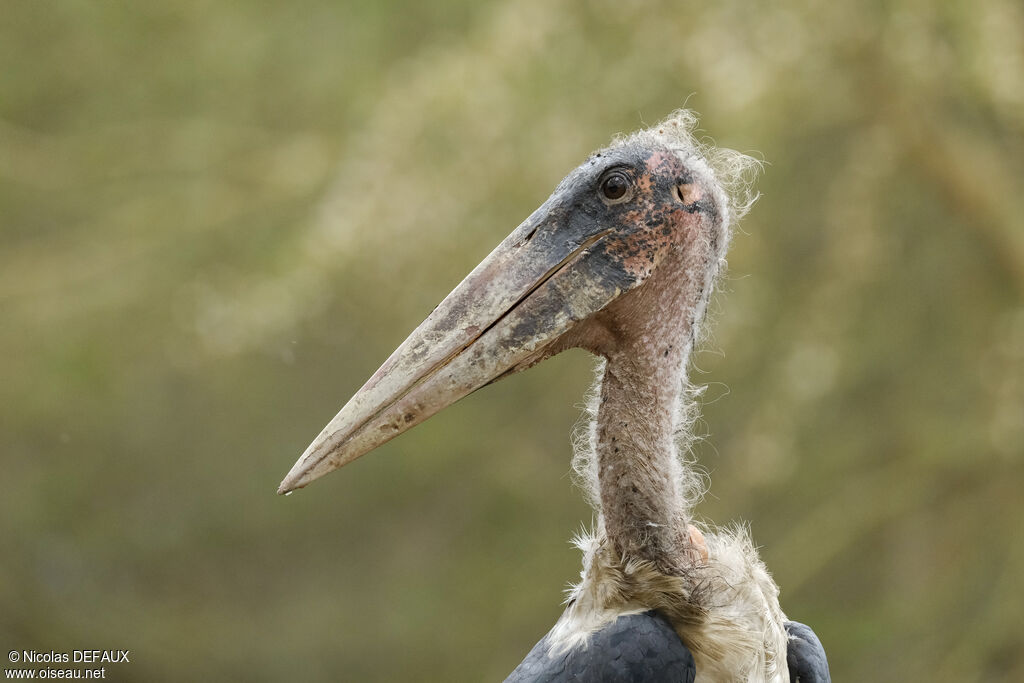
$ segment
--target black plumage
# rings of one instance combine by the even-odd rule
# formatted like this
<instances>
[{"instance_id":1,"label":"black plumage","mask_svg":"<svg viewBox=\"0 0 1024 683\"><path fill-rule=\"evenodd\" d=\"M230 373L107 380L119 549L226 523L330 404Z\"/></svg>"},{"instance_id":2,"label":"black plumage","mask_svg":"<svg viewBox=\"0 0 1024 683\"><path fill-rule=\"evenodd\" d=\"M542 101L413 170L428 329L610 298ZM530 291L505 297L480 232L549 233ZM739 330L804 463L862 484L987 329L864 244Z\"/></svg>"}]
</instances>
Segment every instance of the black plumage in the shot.
<instances>
[{"instance_id":1,"label":"black plumage","mask_svg":"<svg viewBox=\"0 0 1024 683\"><path fill-rule=\"evenodd\" d=\"M694 658L667 620L654 610L645 613L621 616L609 625L591 635L586 645L552 657L549 653L550 633L537 643L520 665L506 678L506 683L563 683L567 682L590 683L693 683L696 673Z\"/></svg>"},{"instance_id":2,"label":"black plumage","mask_svg":"<svg viewBox=\"0 0 1024 683\"><path fill-rule=\"evenodd\" d=\"M788 636L787 659L791 683L830 683L831 679L825 651L820 641L811 628L801 623L789 621L785 625Z\"/></svg>"},{"instance_id":3,"label":"black plumage","mask_svg":"<svg viewBox=\"0 0 1024 683\"><path fill-rule=\"evenodd\" d=\"M549 653L550 633L537 643L520 665L510 674L505 683L653 683L692 683L696 675L694 659L667 620L655 611L623 616L592 635L585 646L551 657ZM788 635L787 661L791 683L830 683L831 679L825 652L818 638L811 628L801 623L791 621L784 624Z\"/></svg>"}]
</instances>

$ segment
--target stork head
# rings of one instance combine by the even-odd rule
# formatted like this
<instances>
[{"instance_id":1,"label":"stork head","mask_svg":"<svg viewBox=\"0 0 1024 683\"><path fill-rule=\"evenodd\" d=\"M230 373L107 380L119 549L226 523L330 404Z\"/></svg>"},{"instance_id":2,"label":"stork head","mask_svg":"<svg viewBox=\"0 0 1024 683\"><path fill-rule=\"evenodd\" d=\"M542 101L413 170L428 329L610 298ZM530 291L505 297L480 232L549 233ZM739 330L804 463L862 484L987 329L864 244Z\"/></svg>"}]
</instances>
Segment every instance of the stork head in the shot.
<instances>
[{"instance_id":1,"label":"stork head","mask_svg":"<svg viewBox=\"0 0 1024 683\"><path fill-rule=\"evenodd\" d=\"M708 151L689 134L694 121L690 112L678 112L663 123L620 140L586 160L559 184L552 195L493 251L440 304L336 415L306 450L280 485L280 494L299 488L386 442L472 392L500 378L526 368L568 347L580 346L602 354L594 329L628 326L630 314L621 312L623 301L646 286L670 287L673 279L700 279L700 291L705 294L723 256L732 214L744 209L729 202L721 169L717 174L707 160ZM697 263L699 267L679 267L679 263ZM613 314L627 319L607 321ZM734 164L736 178L743 171ZM665 277L653 277L661 268Z\"/></svg>"}]
</instances>

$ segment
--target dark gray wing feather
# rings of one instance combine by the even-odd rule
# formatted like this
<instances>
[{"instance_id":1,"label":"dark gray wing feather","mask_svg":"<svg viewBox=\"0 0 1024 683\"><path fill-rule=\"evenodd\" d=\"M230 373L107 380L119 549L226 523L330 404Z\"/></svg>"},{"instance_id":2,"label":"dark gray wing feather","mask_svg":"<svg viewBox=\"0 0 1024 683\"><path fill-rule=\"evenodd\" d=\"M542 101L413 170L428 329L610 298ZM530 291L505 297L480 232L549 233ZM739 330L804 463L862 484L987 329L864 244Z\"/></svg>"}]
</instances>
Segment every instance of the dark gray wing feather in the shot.
<instances>
[{"instance_id":1,"label":"dark gray wing feather","mask_svg":"<svg viewBox=\"0 0 1024 683\"><path fill-rule=\"evenodd\" d=\"M830 683L831 679L825 652L820 641L814 632L807 626L798 622L787 622L785 626L788 636L787 660L790 674L791 683Z\"/></svg>"},{"instance_id":2,"label":"dark gray wing feather","mask_svg":"<svg viewBox=\"0 0 1024 683\"><path fill-rule=\"evenodd\" d=\"M587 645L553 657L549 655L549 634L537 643L520 665L506 678L506 683L569 683L693 683L696 672L693 657L666 619L652 610L642 614L622 616L590 637Z\"/></svg>"}]
</instances>

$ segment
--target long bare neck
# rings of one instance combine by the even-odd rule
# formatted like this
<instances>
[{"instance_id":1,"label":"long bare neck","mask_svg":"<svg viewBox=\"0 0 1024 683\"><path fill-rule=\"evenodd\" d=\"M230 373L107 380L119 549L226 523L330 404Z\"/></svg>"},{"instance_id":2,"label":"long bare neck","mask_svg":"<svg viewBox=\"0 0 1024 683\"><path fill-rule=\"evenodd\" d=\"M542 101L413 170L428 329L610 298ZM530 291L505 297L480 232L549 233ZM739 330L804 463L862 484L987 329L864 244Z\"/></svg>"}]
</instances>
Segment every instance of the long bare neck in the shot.
<instances>
[{"instance_id":1,"label":"long bare neck","mask_svg":"<svg viewBox=\"0 0 1024 683\"><path fill-rule=\"evenodd\" d=\"M677 455L676 439L688 359L696 318L702 314L710 281L703 258L696 269L693 254L681 255L676 268L668 268L663 282L657 276L619 309L611 326L616 329L614 348L605 351L606 363L596 421L596 446L599 490L606 533L623 557L650 561L664 573L679 574L694 558L687 528L691 502L686 500L682 466Z\"/></svg>"},{"instance_id":2,"label":"long bare neck","mask_svg":"<svg viewBox=\"0 0 1024 683\"><path fill-rule=\"evenodd\" d=\"M686 505L680 490L675 443L675 419L682 380L678 373L659 373L649 358L630 357L624 354L610 359L606 365L597 420L598 475L606 532L622 555L655 562L661 570L671 574L680 555L686 527Z\"/></svg>"}]
</instances>

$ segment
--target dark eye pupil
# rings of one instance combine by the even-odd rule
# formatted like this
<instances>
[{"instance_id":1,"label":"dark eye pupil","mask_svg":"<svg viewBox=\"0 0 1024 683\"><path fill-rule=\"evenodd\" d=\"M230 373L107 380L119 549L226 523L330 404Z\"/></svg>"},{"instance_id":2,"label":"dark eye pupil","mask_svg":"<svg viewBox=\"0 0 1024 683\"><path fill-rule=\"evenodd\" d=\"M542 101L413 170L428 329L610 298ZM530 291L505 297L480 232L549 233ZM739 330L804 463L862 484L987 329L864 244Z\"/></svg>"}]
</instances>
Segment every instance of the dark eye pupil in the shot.
<instances>
[{"instance_id":1,"label":"dark eye pupil","mask_svg":"<svg viewBox=\"0 0 1024 683\"><path fill-rule=\"evenodd\" d=\"M609 176L602 184L602 190L605 197L611 200L619 199L626 194L628 187L628 181L621 173L616 173Z\"/></svg>"}]
</instances>

